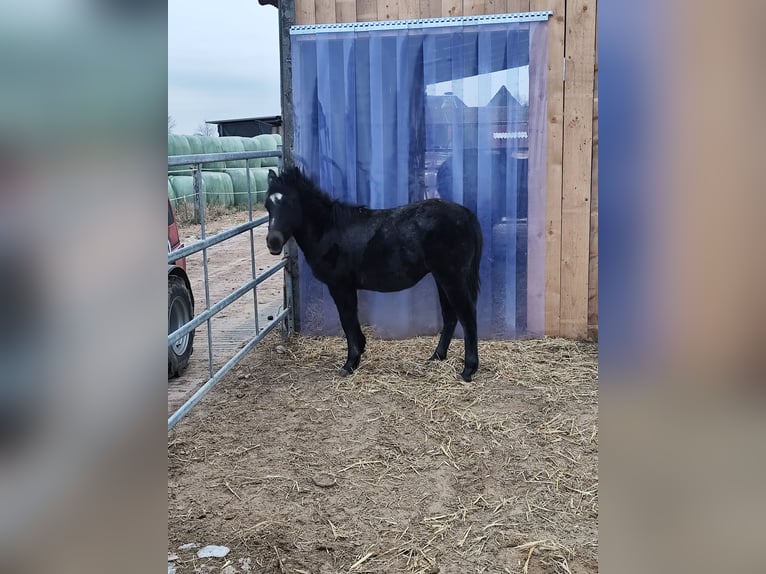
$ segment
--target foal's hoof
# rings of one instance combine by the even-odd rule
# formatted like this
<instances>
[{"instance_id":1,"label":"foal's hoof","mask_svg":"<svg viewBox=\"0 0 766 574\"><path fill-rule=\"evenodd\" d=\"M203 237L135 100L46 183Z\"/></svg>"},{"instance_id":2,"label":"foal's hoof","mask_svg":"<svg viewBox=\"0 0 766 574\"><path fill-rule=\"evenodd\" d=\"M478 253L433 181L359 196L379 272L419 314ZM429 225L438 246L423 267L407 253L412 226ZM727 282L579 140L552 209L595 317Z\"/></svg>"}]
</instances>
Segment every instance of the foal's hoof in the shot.
<instances>
[{"instance_id":1,"label":"foal's hoof","mask_svg":"<svg viewBox=\"0 0 766 574\"><path fill-rule=\"evenodd\" d=\"M340 377L346 377L350 375L351 373L350 371L344 368L341 368L338 373Z\"/></svg>"},{"instance_id":2,"label":"foal's hoof","mask_svg":"<svg viewBox=\"0 0 766 574\"><path fill-rule=\"evenodd\" d=\"M465 370L461 373L461 377L463 381L467 382L471 382L472 380L472 375L473 375L475 371L471 371Z\"/></svg>"},{"instance_id":3,"label":"foal's hoof","mask_svg":"<svg viewBox=\"0 0 766 574\"><path fill-rule=\"evenodd\" d=\"M434 352L430 358L427 360L432 361L440 361L445 359L447 357L439 355L437 352Z\"/></svg>"}]
</instances>

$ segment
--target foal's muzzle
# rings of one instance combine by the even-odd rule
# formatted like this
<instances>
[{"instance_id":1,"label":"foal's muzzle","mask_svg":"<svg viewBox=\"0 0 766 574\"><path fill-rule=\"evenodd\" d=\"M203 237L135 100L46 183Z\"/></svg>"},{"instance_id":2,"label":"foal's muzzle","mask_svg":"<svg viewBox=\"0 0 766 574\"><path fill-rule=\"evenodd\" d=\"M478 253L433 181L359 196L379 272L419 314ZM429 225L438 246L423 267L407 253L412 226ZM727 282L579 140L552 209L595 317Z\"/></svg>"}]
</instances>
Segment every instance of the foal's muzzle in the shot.
<instances>
[{"instance_id":1,"label":"foal's muzzle","mask_svg":"<svg viewBox=\"0 0 766 574\"><path fill-rule=\"evenodd\" d=\"M279 255L282 251L284 244L284 235L280 231L274 230L270 230L267 235L266 239L267 243L267 247L272 255Z\"/></svg>"}]
</instances>

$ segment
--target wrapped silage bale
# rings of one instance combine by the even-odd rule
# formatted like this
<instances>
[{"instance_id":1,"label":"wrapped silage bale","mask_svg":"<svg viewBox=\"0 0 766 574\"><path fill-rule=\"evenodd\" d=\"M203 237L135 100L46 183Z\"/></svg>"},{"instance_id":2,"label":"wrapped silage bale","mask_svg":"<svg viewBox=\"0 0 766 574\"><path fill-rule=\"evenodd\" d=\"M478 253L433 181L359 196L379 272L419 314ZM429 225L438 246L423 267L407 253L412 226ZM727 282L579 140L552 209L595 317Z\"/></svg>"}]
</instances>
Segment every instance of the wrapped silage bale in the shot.
<instances>
[{"instance_id":1,"label":"wrapped silage bale","mask_svg":"<svg viewBox=\"0 0 766 574\"><path fill-rule=\"evenodd\" d=\"M176 134L168 134L168 156L189 155L193 153L185 136ZM168 166L168 173L177 173L188 172L191 166L184 164L186 165Z\"/></svg>"},{"instance_id":2,"label":"wrapped silage bale","mask_svg":"<svg viewBox=\"0 0 766 574\"><path fill-rule=\"evenodd\" d=\"M216 153L224 153L223 145L220 142L218 137L204 136L193 136L200 139L202 145L203 153L209 154ZM218 171L223 170L226 166L225 162L221 161L222 162L212 162L203 164L201 169L211 171Z\"/></svg>"},{"instance_id":3,"label":"wrapped silage bale","mask_svg":"<svg viewBox=\"0 0 766 574\"><path fill-rule=\"evenodd\" d=\"M228 137L219 137L218 140L225 152L244 152L245 150L241 137L227 136ZM226 160L226 168L246 168L246 160Z\"/></svg>"},{"instance_id":4,"label":"wrapped silage bale","mask_svg":"<svg viewBox=\"0 0 766 574\"><path fill-rule=\"evenodd\" d=\"M216 203L223 206L229 207L234 205L234 196L232 180L227 173L217 172L202 172L203 187L205 191L206 204Z\"/></svg>"},{"instance_id":5,"label":"wrapped silage bale","mask_svg":"<svg viewBox=\"0 0 766 574\"><path fill-rule=\"evenodd\" d=\"M232 181L234 196L234 205L241 207L248 207L248 201L247 168L228 168L226 171ZM256 185L255 169L250 168L250 181L252 196L252 200L254 204L258 201Z\"/></svg>"},{"instance_id":6,"label":"wrapped silage bale","mask_svg":"<svg viewBox=\"0 0 766 574\"><path fill-rule=\"evenodd\" d=\"M245 138L241 138L241 142L245 151L262 151L262 147L257 138ZM249 166L252 168L260 168L262 164L260 158L249 159Z\"/></svg>"},{"instance_id":7,"label":"wrapped silage bale","mask_svg":"<svg viewBox=\"0 0 766 574\"><path fill-rule=\"evenodd\" d=\"M194 197L193 176L185 175L173 175L168 178L173 190L173 195L176 201L175 203L184 202L193 203ZM201 193L204 193L204 180L201 187Z\"/></svg>"},{"instance_id":8,"label":"wrapped silage bale","mask_svg":"<svg viewBox=\"0 0 766 574\"><path fill-rule=\"evenodd\" d=\"M187 136L187 140L191 149L191 154L201 154L206 153L201 136Z\"/></svg>"},{"instance_id":9,"label":"wrapped silage bale","mask_svg":"<svg viewBox=\"0 0 766 574\"><path fill-rule=\"evenodd\" d=\"M277 151L277 142L272 134L263 134L256 137L262 147L262 151ZM279 166L279 157L268 157L261 160L261 166L264 167Z\"/></svg>"}]
</instances>

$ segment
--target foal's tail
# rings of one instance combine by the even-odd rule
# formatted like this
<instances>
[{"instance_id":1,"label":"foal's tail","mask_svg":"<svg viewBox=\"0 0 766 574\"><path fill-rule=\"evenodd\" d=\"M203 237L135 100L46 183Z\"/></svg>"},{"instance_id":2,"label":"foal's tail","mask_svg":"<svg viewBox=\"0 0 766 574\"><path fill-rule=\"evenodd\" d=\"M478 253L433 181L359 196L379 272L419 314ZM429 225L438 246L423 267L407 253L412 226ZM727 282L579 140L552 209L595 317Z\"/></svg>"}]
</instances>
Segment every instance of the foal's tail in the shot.
<instances>
[{"instance_id":1,"label":"foal's tail","mask_svg":"<svg viewBox=\"0 0 766 574\"><path fill-rule=\"evenodd\" d=\"M483 244L483 234L478 219L473 215L472 220L474 229L475 241L475 250L473 259L471 262L470 274L468 280L469 293L474 301L477 301L480 288L480 266Z\"/></svg>"}]
</instances>

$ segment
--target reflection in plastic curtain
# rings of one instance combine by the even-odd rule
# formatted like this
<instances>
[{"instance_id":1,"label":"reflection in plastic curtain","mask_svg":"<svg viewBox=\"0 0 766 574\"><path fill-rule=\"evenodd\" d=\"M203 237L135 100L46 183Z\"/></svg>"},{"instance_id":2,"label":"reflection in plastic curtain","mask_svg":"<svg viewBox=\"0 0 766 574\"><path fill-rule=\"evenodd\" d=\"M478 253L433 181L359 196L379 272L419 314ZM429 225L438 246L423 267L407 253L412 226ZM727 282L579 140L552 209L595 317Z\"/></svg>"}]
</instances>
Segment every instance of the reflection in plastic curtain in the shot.
<instances>
[{"instance_id":1,"label":"reflection in plastic curtain","mask_svg":"<svg viewBox=\"0 0 766 574\"><path fill-rule=\"evenodd\" d=\"M385 209L433 196L461 203L478 215L484 235L478 315L479 337L501 339L544 334L546 87L546 22L464 25L396 30L373 28L292 36L295 160L321 188L339 200ZM429 275L411 289L397 293L359 292L360 320L381 337L397 338L438 333L441 326L441 315L434 281ZM316 280L301 255L300 274L302 332L308 335L342 334L336 308L325 285Z\"/></svg>"}]
</instances>

